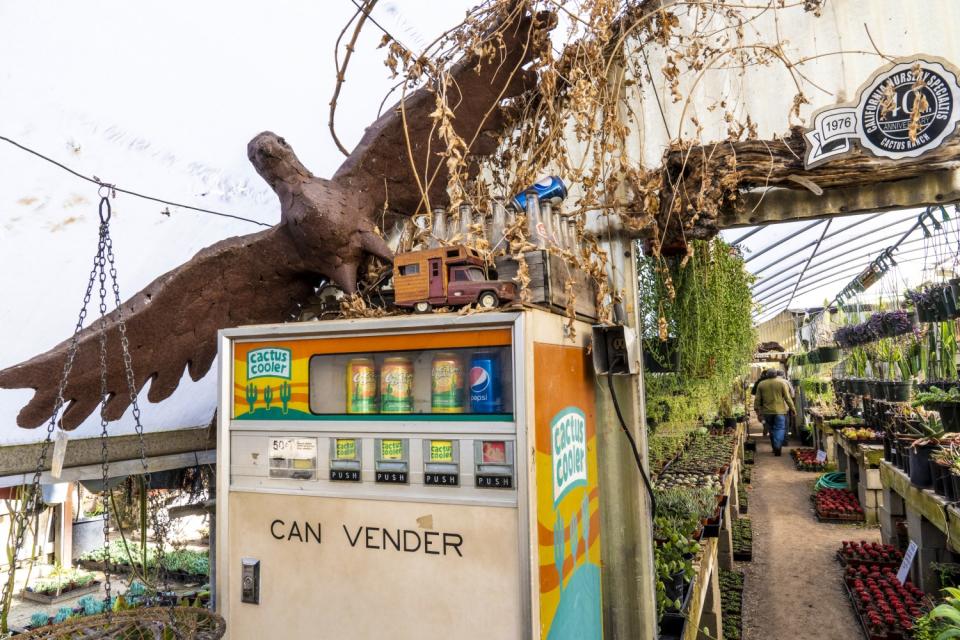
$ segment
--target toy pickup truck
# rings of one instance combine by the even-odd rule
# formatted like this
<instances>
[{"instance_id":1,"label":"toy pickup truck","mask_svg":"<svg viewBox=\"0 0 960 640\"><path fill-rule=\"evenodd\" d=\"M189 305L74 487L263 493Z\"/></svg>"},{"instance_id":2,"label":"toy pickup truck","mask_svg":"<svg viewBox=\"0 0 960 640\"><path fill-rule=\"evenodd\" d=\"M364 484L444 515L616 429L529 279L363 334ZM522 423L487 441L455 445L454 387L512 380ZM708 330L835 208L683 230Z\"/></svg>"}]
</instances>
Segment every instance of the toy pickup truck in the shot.
<instances>
[{"instance_id":1,"label":"toy pickup truck","mask_svg":"<svg viewBox=\"0 0 960 640\"><path fill-rule=\"evenodd\" d=\"M488 279L485 261L476 250L462 245L451 245L442 247L400 254L394 258L393 279L396 306L412 308L419 313L426 313L434 307L449 306L461 306L476 303L485 308L495 308L503 302L511 302L517 299L517 286L511 282Z\"/></svg>"}]
</instances>

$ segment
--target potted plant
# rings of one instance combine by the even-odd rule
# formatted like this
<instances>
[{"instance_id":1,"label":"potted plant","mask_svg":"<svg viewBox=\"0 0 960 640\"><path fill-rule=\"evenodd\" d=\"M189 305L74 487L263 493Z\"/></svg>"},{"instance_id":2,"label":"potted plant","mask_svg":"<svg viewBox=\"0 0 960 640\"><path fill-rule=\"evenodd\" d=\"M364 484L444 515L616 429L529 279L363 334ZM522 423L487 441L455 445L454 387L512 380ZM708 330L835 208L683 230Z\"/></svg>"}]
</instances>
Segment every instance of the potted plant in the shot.
<instances>
[{"instance_id":1,"label":"potted plant","mask_svg":"<svg viewBox=\"0 0 960 640\"><path fill-rule=\"evenodd\" d=\"M960 451L955 443L950 443L931 454L930 462L933 485L935 492L945 497L948 501L952 502L958 499L955 493L951 470L956 462L960 462Z\"/></svg>"},{"instance_id":2,"label":"potted plant","mask_svg":"<svg viewBox=\"0 0 960 640\"><path fill-rule=\"evenodd\" d=\"M830 363L839 361L841 358L841 350L839 346L835 345L828 346L822 346L817 349L819 363Z\"/></svg>"},{"instance_id":3,"label":"potted plant","mask_svg":"<svg viewBox=\"0 0 960 640\"><path fill-rule=\"evenodd\" d=\"M907 306L912 306L917 312L919 322L932 322L937 320L935 305L935 297L926 287L918 287L917 289L905 291L905 298Z\"/></svg>"},{"instance_id":4,"label":"potted plant","mask_svg":"<svg viewBox=\"0 0 960 640\"><path fill-rule=\"evenodd\" d=\"M954 387L947 392L935 386L928 391L917 394L913 404L917 406L922 406L926 409L936 411L940 416L945 431L960 431L960 388Z\"/></svg>"},{"instance_id":5,"label":"potted plant","mask_svg":"<svg viewBox=\"0 0 960 640\"><path fill-rule=\"evenodd\" d=\"M943 426L939 417L932 413L923 416L920 425L920 429L914 433L917 437L910 446L909 453L909 474L911 483L921 488L929 488L932 484L932 478L929 464L930 456L940 445L939 440L944 434Z\"/></svg>"}]
</instances>

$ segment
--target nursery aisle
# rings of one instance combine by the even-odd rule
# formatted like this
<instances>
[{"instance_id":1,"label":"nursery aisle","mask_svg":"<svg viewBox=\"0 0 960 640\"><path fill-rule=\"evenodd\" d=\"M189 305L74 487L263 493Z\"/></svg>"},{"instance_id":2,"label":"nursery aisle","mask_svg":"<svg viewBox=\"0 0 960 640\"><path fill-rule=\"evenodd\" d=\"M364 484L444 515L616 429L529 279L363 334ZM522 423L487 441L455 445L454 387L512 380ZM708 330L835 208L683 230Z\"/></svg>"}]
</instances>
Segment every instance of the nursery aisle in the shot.
<instances>
[{"instance_id":1,"label":"nursery aisle","mask_svg":"<svg viewBox=\"0 0 960 640\"><path fill-rule=\"evenodd\" d=\"M834 555L843 540L880 540L879 529L816 522L809 497L816 474L797 471L786 447L781 458L774 457L768 440L761 438L761 426L753 420L749 431L758 442L749 494L749 511L754 533L752 562L738 563L738 569L745 573L745 587L743 603L743 631L745 640L858 640L862 634L840 580L842 574Z\"/></svg>"}]
</instances>

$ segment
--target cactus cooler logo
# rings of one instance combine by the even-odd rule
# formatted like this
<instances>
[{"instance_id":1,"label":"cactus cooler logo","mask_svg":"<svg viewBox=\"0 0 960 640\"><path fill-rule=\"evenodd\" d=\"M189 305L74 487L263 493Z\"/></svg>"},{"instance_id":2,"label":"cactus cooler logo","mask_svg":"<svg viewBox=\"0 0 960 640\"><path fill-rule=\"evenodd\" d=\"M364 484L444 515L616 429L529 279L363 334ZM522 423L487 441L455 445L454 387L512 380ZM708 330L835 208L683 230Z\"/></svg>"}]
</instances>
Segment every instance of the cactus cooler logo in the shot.
<instances>
[{"instance_id":1,"label":"cactus cooler logo","mask_svg":"<svg viewBox=\"0 0 960 640\"><path fill-rule=\"evenodd\" d=\"M585 414L577 407L567 407L554 416L550 424L552 444L553 478L553 497L555 506L571 488L587 485L586 432L586 423Z\"/></svg>"},{"instance_id":2,"label":"cactus cooler logo","mask_svg":"<svg viewBox=\"0 0 960 640\"><path fill-rule=\"evenodd\" d=\"M252 350L247 354L247 380L265 377L271 377L291 379L292 350L284 348L269 347Z\"/></svg>"},{"instance_id":3,"label":"cactus cooler logo","mask_svg":"<svg viewBox=\"0 0 960 640\"><path fill-rule=\"evenodd\" d=\"M298 346L266 346L262 344L242 345L237 351L234 358L234 399L233 418L245 420L300 420L313 418L309 406L309 354L297 352Z\"/></svg>"}]
</instances>

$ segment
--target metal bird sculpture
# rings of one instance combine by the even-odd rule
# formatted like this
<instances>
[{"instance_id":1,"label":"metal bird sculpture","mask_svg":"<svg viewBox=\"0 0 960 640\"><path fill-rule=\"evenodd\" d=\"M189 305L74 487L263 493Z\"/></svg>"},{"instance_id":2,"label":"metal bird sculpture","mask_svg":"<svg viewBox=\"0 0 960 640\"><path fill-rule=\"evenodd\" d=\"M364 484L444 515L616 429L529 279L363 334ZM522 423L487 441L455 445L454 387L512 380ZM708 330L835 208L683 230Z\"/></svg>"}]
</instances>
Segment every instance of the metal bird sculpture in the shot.
<instances>
[{"instance_id":1,"label":"metal bird sculpture","mask_svg":"<svg viewBox=\"0 0 960 640\"><path fill-rule=\"evenodd\" d=\"M268 131L255 136L248 146L248 157L258 172L275 191L281 203L280 223L266 231L222 241L199 252L189 261L156 279L122 305L138 391L150 380L148 400L159 403L175 391L186 368L193 381L206 376L217 354L217 330L228 327L286 320L297 305L309 299L321 277L329 278L347 292L356 292L359 265L368 255L390 262L392 253L376 229L374 220L411 214L422 205L423 194L417 175L430 165L426 189L431 201L442 201L447 181L446 167L435 155L446 147L434 130L435 94L422 87L389 110L368 128L360 142L331 179L318 178L306 169L283 138ZM548 41L544 34L555 25L553 15L530 15L520 4L495 28L503 45L494 61L466 56L451 68L448 93L453 92L453 127L475 157L492 153L505 120L501 104L535 86L537 74L525 67ZM38 356L0 372L0 388L31 388L37 391L16 419L21 428L34 428L44 423L54 411L58 383L69 347L69 339ZM100 403L98 326L84 328L70 379L66 387L61 425L68 430L77 427ZM108 420L120 419L130 403L124 368L119 356L109 360L107 376L108 399L102 411ZM116 310L107 317L108 352L119 355L118 319Z\"/></svg>"}]
</instances>

